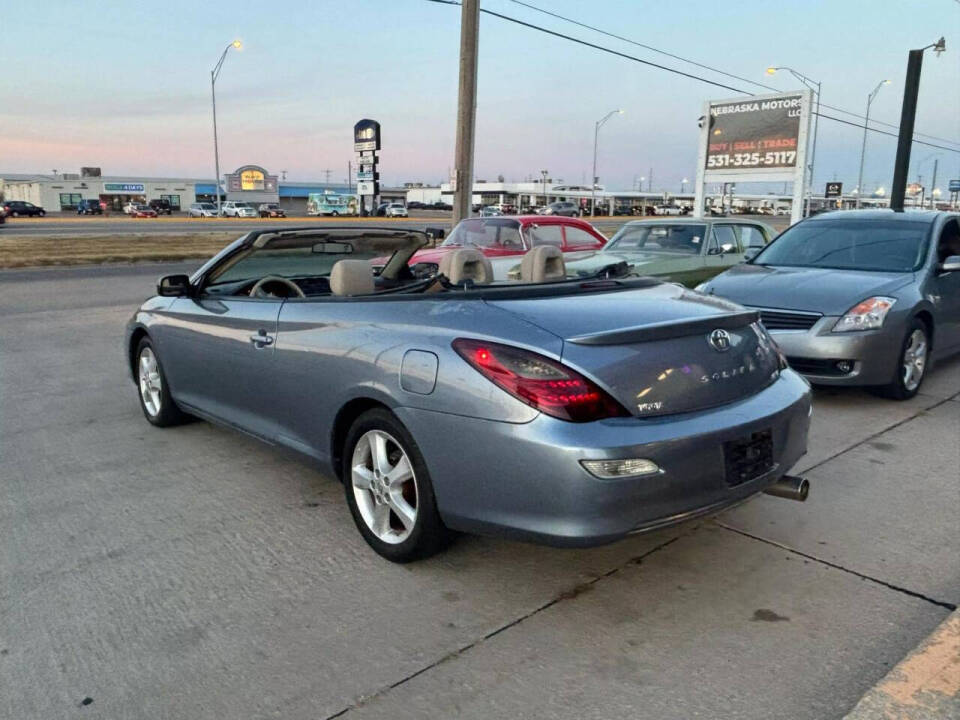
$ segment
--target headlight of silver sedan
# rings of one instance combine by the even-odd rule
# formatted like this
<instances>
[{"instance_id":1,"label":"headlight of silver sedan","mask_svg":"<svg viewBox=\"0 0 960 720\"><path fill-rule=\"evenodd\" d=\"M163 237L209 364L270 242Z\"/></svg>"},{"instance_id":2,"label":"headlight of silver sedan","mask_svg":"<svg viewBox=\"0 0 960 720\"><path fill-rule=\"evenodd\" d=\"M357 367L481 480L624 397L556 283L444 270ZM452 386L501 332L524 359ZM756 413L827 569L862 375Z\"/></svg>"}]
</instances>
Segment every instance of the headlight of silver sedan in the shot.
<instances>
[{"instance_id":1,"label":"headlight of silver sedan","mask_svg":"<svg viewBox=\"0 0 960 720\"><path fill-rule=\"evenodd\" d=\"M862 301L853 307L842 317L838 320L832 329L832 332L846 332L881 328L886 316L896 301L893 297L875 296Z\"/></svg>"}]
</instances>

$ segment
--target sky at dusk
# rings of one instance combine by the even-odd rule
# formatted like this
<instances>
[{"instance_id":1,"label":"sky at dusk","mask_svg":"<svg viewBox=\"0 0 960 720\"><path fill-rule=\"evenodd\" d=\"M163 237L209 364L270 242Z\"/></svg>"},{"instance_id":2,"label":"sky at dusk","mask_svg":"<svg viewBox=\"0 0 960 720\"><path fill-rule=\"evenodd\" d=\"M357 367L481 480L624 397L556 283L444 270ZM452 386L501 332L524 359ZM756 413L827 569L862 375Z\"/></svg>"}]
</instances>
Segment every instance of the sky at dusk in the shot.
<instances>
[{"instance_id":1,"label":"sky at dusk","mask_svg":"<svg viewBox=\"0 0 960 720\"><path fill-rule=\"evenodd\" d=\"M77 172L80 166L99 166L109 175L213 177L213 160L209 73L225 46L236 37L244 42L242 51L230 51L216 87L222 170L253 162L295 180L344 180L352 155L352 124L367 116L383 123L382 173L385 184L446 181L454 155L460 8L418 0L369 0L297 2L97 2L0 0L0 172ZM898 124L908 50L946 37L947 51L940 57L925 53L916 130L960 142L960 3L956 0L815 0L715 2L649 2L645 0L528 0L532 4L623 36L786 91L800 87L788 74L765 75L768 65L787 65L823 82L823 102L862 114L869 90L888 77L872 107L872 118ZM481 14L475 177L519 181L547 169L554 180L589 182L594 122L614 108L624 109L601 130L598 173L606 187L627 188L653 168L654 189L679 190L680 179L695 176L697 124L703 101L738 96L732 92L620 58ZM482 0L484 8L752 92L767 91L540 14L510 0ZM836 178L854 187L863 131L821 120L815 186ZM866 187L890 185L896 139L870 134L865 176ZM940 178L960 177L960 153L914 145L911 180L932 174L934 158L940 161Z\"/></svg>"}]
</instances>

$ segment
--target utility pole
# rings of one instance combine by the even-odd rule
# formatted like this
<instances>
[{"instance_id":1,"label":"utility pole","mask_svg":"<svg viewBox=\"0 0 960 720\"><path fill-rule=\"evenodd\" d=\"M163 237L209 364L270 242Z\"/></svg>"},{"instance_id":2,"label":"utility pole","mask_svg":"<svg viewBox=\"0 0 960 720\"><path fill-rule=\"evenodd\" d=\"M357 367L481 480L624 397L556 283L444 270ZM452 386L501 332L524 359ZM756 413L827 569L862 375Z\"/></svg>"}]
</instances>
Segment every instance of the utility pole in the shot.
<instances>
[{"instance_id":1,"label":"utility pole","mask_svg":"<svg viewBox=\"0 0 960 720\"><path fill-rule=\"evenodd\" d=\"M329 169L327 169L323 171L325 174L325 184L329 186L331 173L332 171Z\"/></svg>"},{"instance_id":2,"label":"utility pole","mask_svg":"<svg viewBox=\"0 0 960 720\"><path fill-rule=\"evenodd\" d=\"M455 226L461 220L470 216L472 196L475 131L479 15L479 0L461 0L461 27L458 108L455 154L455 187L452 222Z\"/></svg>"},{"instance_id":3,"label":"utility pole","mask_svg":"<svg viewBox=\"0 0 960 720\"><path fill-rule=\"evenodd\" d=\"M549 201L546 188L549 171L547 170L541 170L543 191L544 199L544 207L549 204Z\"/></svg>"},{"instance_id":4,"label":"utility pole","mask_svg":"<svg viewBox=\"0 0 960 720\"><path fill-rule=\"evenodd\" d=\"M936 186L936 180L938 168L938 158L936 158L934 162L933 176L932 176L930 196L931 200L931 210L935 210L935 202L934 193Z\"/></svg>"},{"instance_id":5,"label":"utility pole","mask_svg":"<svg viewBox=\"0 0 960 720\"><path fill-rule=\"evenodd\" d=\"M652 192L652 187L653 173L652 166L649 170L648 177L648 192Z\"/></svg>"},{"instance_id":6,"label":"utility pole","mask_svg":"<svg viewBox=\"0 0 960 720\"><path fill-rule=\"evenodd\" d=\"M909 51L906 77L893 182L890 199L890 208L896 211L903 211L912 144L921 70L924 50L932 47L938 55L945 50L945 41L942 36L938 42L923 48Z\"/></svg>"},{"instance_id":7,"label":"utility pole","mask_svg":"<svg viewBox=\"0 0 960 720\"><path fill-rule=\"evenodd\" d=\"M347 180L348 190L348 194L353 194L352 169L352 161L348 161L348 171Z\"/></svg>"}]
</instances>

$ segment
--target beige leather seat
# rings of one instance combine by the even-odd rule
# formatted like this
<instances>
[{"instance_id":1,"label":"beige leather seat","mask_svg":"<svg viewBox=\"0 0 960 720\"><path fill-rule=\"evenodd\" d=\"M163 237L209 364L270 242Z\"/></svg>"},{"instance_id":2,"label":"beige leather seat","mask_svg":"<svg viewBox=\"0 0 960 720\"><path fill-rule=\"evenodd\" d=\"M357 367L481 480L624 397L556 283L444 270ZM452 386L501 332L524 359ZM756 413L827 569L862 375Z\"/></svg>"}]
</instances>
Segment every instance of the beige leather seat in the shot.
<instances>
[{"instance_id":1,"label":"beige leather seat","mask_svg":"<svg viewBox=\"0 0 960 720\"><path fill-rule=\"evenodd\" d=\"M566 279L566 270L563 255L559 248L549 245L534 247L523 256L520 269L520 278L522 283L540 283L558 281Z\"/></svg>"},{"instance_id":2,"label":"beige leather seat","mask_svg":"<svg viewBox=\"0 0 960 720\"><path fill-rule=\"evenodd\" d=\"M453 285L459 285L471 279L474 284L488 284L493 282L493 269L490 260L477 250L470 248L462 248L454 250L443 256L439 265L439 270Z\"/></svg>"},{"instance_id":3,"label":"beige leather seat","mask_svg":"<svg viewBox=\"0 0 960 720\"><path fill-rule=\"evenodd\" d=\"M335 263L331 271L329 281L332 294L336 296L350 296L372 294L375 289L373 269L368 261L360 260L344 259Z\"/></svg>"}]
</instances>

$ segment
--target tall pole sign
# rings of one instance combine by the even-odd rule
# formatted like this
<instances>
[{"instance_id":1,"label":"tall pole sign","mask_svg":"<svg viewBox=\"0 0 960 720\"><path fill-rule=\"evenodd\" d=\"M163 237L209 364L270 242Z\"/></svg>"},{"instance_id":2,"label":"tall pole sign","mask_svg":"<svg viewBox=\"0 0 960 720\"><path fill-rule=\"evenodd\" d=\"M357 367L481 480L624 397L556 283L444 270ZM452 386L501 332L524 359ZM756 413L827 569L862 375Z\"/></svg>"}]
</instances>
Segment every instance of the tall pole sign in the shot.
<instances>
[{"instance_id":1,"label":"tall pole sign","mask_svg":"<svg viewBox=\"0 0 960 720\"><path fill-rule=\"evenodd\" d=\"M356 153L355 161L357 166L356 178L357 182L357 193L359 197L359 215L365 215L371 211L375 212L380 194L379 173L378 167L379 161L378 153L381 147L381 131L379 122L369 119L362 119L354 125L354 149Z\"/></svg>"},{"instance_id":2,"label":"tall pole sign","mask_svg":"<svg viewBox=\"0 0 960 720\"><path fill-rule=\"evenodd\" d=\"M704 209L706 183L793 182L791 222L797 222L803 217L803 202L806 192L806 178L807 146L810 133L812 90L798 92L751 96L705 102L700 123L700 136L694 214L702 218Z\"/></svg>"}]
</instances>

